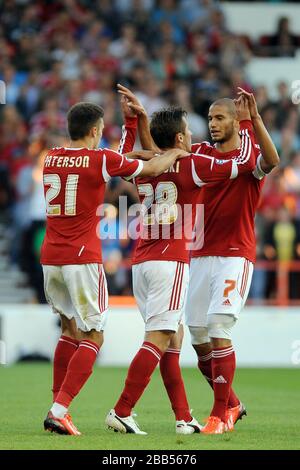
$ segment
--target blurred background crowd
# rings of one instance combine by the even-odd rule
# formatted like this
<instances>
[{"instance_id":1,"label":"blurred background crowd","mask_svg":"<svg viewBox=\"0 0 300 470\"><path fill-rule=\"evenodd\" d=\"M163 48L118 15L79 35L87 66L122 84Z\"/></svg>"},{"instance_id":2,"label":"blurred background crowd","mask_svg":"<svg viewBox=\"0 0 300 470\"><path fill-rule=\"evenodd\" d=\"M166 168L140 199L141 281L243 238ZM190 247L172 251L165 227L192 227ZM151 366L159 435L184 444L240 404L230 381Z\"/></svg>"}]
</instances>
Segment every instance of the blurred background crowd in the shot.
<instances>
[{"instance_id":1,"label":"blurred background crowd","mask_svg":"<svg viewBox=\"0 0 300 470\"><path fill-rule=\"evenodd\" d=\"M20 300L44 302L39 253L45 230L45 209L43 203L42 166L46 148L67 144L65 114L69 107L79 101L91 101L105 108L105 127L102 145L117 149L121 133L122 118L116 88L118 82L132 87L150 115L159 108L171 104L178 104L187 109L194 142L208 140L207 113L210 103L219 97L234 97L238 86L255 92L261 114L281 157L281 166L266 179L257 219L258 259L250 296L256 302L276 297L276 261L300 261L300 129L299 106L292 104L290 87L283 81L278 83L275 98L263 83L255 87L245 72L246 65L255 57L293 57L300 46L300 37L291 32L288 17L280 17L272 35L263 35L254 39L245 35L238 35L229 30L222 3L210 0L1 0L0 5L0 79L6 83L6 105L0 105L0 294L5 299L14 294L12 284L17 283ZM126 235L127 227L118 215L118 200L120 195L127 195L129 204L138 201L134 187L119 179L112 179L106 193L107 208L106 216L123 236L118 239L104 239L103 244L104 262L111 295L131 295L130 258L135 243ZM288 293L291 299L300 299L299 273L290 271Z\"/></svg>"}]
</instances>

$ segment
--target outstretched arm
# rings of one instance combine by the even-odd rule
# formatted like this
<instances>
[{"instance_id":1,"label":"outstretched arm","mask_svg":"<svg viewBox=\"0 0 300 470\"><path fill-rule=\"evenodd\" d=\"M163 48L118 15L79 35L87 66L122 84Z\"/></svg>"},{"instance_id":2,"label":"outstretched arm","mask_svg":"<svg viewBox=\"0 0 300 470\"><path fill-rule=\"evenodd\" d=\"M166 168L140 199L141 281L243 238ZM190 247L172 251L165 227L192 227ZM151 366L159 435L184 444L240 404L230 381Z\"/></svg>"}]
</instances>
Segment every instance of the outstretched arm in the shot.
<instances>
[{"instance_id":1,"label":"outstretched arm","mask_svg":"<svg viewBox=\"0 0 300 470\"><path fill-rule=\"evenodd\" d=\"M142 171L138 174L141 177L149 176L154 177L158 176L168 169L175 163L177 159L186 157L190 155L190 154L180 149L171 149L166 151L160 155L148 161L144 162Z\"/></svg>"},{"instance_id":2,"label":"outstretched arm","mask_svg":"<svg viewBox=\"0 0 300 470\"><path fill-rule=\"evenodd\" d=\"M247 100L251 118L253 125L255 136L259 145L261 149L262 157L260 163L261 168L264 173L268 173L280 163L280 159L275 146L266 128L258 111L256 101L254 95L251 93L246 92L246 91L239 87L239 91L238 94L243 97Z\"/></svg>"},{"instance_id":3,"label":"outstretched arm","mask_svg":"<svg viewBox=\"0 0 300 470\"><path fill-rule=\"evenodd\" d=\"M145 110L140 102L132 91L120 84L117 84L118 91L122 96L126 97L128 105L132 111L138 118L138 130L142 148L146 150L161 151L154 142L151 136L149 122L148 117Z\"/></svg>"}]
</instances>

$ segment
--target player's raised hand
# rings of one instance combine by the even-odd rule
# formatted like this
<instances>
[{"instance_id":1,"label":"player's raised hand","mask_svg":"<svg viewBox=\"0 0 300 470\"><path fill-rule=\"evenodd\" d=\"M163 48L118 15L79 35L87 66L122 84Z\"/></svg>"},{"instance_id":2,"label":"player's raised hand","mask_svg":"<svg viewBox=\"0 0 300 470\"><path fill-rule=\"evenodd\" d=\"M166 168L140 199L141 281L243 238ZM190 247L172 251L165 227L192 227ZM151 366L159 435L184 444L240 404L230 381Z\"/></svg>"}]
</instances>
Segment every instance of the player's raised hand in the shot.
<instances>
[{"instance_id":1,"label":"player's raised hand","mask_svg":"<svg viewBox=\"0 0 300 470\"><path fill-rule=\"evenodd\" d=\"M260 116L258 110L257 105L254 94L252 93L247 92L247 91L240 87L238 87L238 93L239 97L243 96L247 101L250 113L251 119L254 119Z\"/></svg>"},{"instance_id":2,"label":"player's raised hand","mask_svg":"<svg viewBox=\"0 0 300 470\"><path fill-rule=\"evenodd\" d=\"M124 119L128 117L135 117L137 114L129 105L127 96L121 95L120 104L121 104L121 108L124 118Z\"/></svg>"},{"instance_id":3,"label":"player's raised hand","mask_svg":"<svg viewBox=\"0 0 300 470\"><path fill-rule=\"evenodd\" d=\"M238 97L240 98L234 100L235 106L236 106L237 118L239 121L246 120L251 120L251 117L247 99L243 96L245 95L242 95Z\"/></svg>"},{"instance_id":4,"label":"player's raised hand","mask_svg":"<svg viewBox=\"0 0 300 470\"><path fill-rule=\"evenodd\" d=\"M146 114L146 112L144 108L141 103L132 91L126 87L120 84L117 84L118 93L127 98L127 102L129 107L131 108L133 112L138 115L141 114Z\"/></svg>"}]
</instances>

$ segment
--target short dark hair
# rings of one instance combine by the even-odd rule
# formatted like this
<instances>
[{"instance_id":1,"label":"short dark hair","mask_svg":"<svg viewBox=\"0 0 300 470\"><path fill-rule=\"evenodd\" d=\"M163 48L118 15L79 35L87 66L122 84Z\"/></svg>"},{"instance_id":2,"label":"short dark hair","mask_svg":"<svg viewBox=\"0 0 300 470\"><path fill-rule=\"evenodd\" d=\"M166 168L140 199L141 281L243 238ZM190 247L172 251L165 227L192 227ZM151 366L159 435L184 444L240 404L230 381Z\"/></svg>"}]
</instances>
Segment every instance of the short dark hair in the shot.
<instances>
[{"instance_id":1,"label":"short dark hair","mask_svg":"<svg viewBox=\"0 0 300 470\"><path fill-rule=\"evenodd\" d=\"M98 122L104 115L104 111L102 107L98 105L92 103L86 102L79 102L71 107L68 112L67 116L68 126L68 130L71 140L78 140L87 136L91 128L95 126Z\"/></svg>"},{"instance_id":2,"label":"short dark hair","mask_svg":"<svg viewBox=\"0 0 300 470\"><path fill-rule=\"evenodd\" d=\"M187 116L187 112L180 107L171 107L160 110L162 111L155 112L152 116L150 124L150 129L151 135L156 145L160 148L169 148L174 146L176 134L180 132L184 133L185 127L183 122L183 118Z\"/></svg>"},{"instance_id":3,"label":"short dark hair","mask_svg":"<svg viewBox=\"0 0 300 470\"><path fill-rule=\"evenodd\" d=\"M210 107L211 108L215 106L221 106L225 107L229 114L231 114L232 117L236 119L237 116L236 107L233 99L229 98L220 98L213 102Z\"/></svg>"}]
</instances>

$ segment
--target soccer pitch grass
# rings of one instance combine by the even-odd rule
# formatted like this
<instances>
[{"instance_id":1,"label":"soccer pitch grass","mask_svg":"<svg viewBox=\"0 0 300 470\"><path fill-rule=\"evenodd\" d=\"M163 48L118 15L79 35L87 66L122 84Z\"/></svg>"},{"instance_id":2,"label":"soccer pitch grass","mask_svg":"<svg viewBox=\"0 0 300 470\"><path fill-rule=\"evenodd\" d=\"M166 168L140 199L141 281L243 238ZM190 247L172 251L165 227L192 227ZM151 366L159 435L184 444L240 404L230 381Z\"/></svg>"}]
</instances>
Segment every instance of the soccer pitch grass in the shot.
<instances>
[{"instance_id":1,"label":"soccer pitch grass","mask_svg":"<svg viewBox=\"0 0 300 470\"><path fill-rule=\"evenodd\" d=\"M0 449L58 449L135 450L139 449L152 450L171 450L240 449L300 449L299 395L300 383L300 375L298 369L238 369L235 381L235 389L247 407L248 416L237 423L235 432L217 436L194 435L188 436L179 436L175 434L175 422L159 372L156 370L151 382L136 408L137 420L143 430L148 432L148 436L124 435L107 430L104 424L105 415L114 405L122 389L126 373L126 368L106 368L96 367L93 375L71 407L71 412L75 423L83 434L79 437L63 436L48 433L43 430L43 421L51 402L51 364L37 364L25 363L9 367L0 367L1 394L0 399L1 418L0 437ZM182 369L190 404L193 409L193 415L201 422L209 413L212 401L212 395L209 387L196 369Z\"/></svg>"}]
</instances>

